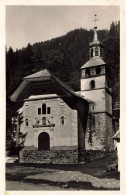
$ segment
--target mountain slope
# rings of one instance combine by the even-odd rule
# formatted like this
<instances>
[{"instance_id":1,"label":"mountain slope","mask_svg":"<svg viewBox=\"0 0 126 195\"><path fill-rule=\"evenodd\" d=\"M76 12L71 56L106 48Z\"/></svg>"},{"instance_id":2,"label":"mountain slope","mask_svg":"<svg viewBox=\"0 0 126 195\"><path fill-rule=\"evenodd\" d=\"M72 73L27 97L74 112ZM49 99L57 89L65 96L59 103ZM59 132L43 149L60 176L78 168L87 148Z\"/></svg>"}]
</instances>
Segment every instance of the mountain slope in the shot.
<instances>
[{"instance_id":1,"label":"mountain slope","mask_svg":"<svg viewBox=\"0 0 126 195\"><path fill-rule=\"evenodd\" d=\"M14 52L12 48L6 51L6 81L7 99L17 87L21 81L23 77L36 72L42 69L47 68L76 91L80 90L80 68L89 58L89 47L88 49L89 44L93 39L93 30L80 29L76 29L72 31L63 36L59 37L43 42L36 43L32 45L29 43L27 47L21 49ZM119 22L117 23L112 23L109 30L102 30L98 31L98 35L99 39L104 45L104 60L107 64L107 69L111 79L112 83L111 87L113 88L113 106L119 102L119 94L120 78L119 74L120 70L120 59L119 26ZM11 116L8 116L8 121L10 121Z\"/></svg>"}]
</instances>

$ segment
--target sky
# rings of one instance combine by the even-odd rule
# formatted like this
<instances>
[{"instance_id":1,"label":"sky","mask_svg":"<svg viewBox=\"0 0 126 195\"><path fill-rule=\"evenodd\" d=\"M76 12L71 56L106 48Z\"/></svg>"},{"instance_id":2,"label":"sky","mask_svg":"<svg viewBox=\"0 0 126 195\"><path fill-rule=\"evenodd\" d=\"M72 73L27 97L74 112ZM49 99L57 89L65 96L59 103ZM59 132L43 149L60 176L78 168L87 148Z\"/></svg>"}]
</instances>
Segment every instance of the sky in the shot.
<instances>
[{"instance_id":1,"label":"sky","mask_svg":"<svg viewBox=\"0 0 126 195\"><path fill-rule=\"evenodd\" d=\"M75 29L82 28L90 30L94 27L94 14L97 14L98 21L97 22L98 29L109 29L112 21L118 21L120 18L119 6L81 6L76 6L78 5L72 6L20 6L12 6L7 5L6 8L6 42L7 50L11 46L14 50L19 49L26 47L28 43L33 44L37 42L45 41L57 37L64 35L68 32Z\"/></svg>"}]
</instances>

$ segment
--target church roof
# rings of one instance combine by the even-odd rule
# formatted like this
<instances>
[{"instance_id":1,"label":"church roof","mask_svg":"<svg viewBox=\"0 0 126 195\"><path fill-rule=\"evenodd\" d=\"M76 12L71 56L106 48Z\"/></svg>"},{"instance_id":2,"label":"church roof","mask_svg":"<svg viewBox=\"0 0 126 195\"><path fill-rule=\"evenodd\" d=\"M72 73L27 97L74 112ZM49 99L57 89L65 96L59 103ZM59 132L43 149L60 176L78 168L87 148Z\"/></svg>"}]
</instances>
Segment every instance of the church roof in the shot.
<instances>
[{"instance_id":1,"label":"church roof","mask_svg":"<svg viewBox=\"0 0 126 195\"><path fill-rule=\"evenodd\" d=\"M102 58L98 56L95 56L93 57L82 66L81 69L85 68L98 66L107 64L102 60Z\"/></svg>"},{"instance_id":2,"label":"church roof","mask_svg":"<svg viewBox=\"0 0 126 195\"><path fill-rule=\"evenodd\" d=\"M14 92L11 96L10 98L12 102L22 101L27 98L28 98L32 95L40 95L42 94L42 90L43 86L49 89L48 92L50 94L56 93L58 90L58 95L66 95L71 96L78 97L86 101L82 96L77 94L67 85L58 78L52 73L49 70L45 69L36 73L29 75L25 77L24 77L22 82Z\"/></svg>"},{"instance_id":3,"label":"church roof","mask_svg":"<svg viewBox=\"0 0 126 195\"><path fill-rule=\"evenodd\" d=\"M114 134L113 138L115 139L119 139L120 137L120 131L119 130Z\"/></svg>"},{"instance_id":4,"label":"church roof","mask_svg":"<svg viewBox=\"0 0 126 195\"><path fill-rule=\"evenodd\" d=\"M45 69L43 70L42 70L38 72L32 74L25 77L23 78L26 79L38 78L45 77L50 77L51 76L50 72L46 69Z\"/></svg>"}]
</instances>

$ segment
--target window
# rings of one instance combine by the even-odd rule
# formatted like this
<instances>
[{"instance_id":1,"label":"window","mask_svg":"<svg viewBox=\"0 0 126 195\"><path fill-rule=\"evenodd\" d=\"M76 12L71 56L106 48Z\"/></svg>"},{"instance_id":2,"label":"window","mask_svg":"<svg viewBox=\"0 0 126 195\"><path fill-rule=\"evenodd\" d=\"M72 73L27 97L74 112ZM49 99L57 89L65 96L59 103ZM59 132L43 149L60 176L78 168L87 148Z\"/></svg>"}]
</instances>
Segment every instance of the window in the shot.
<instances>
[{"instance_id":1,"label":"window","mask_svg":"<svg viewBox=\"0 0 126 195\"><path fill-rule=\"evenodd\" d=\"M46 117L43 117L42 120L42 125L46 125Z\"/></svg>"},{"instance_id":2,"label":"window","mask_svg":"<svg viewBox=\"0 0 126 195\"><path fill-rule=\"evenodd\" d=\"M64 116L61 116L61 124L64 125Z\"/></svg>"},{"instance_id":3,"label":"window","mask_svg":"<svg viewBox=\"0 0 126 195\"><path fill-rule=\"evenodd\" d=\"M101 67L97 67L96 70L96 74L100 74L101 72Z\"/></svg>"},{"instance_id":4,"label":"window","mask_svg":"<svg viewBox=\"0 0 126 195\"><path fill-rule=\"evenodd\" d=\"M97 48L96 46L95 51L95 56L99 56L98 46Z\"/></svg>"},{"instance_id":5,"label":"window","mask_svg":"<svg viewBox=\"0 0 126 195\"><path fill-rule=\"evenodd\" d=\"M26 118L25 121L25 126L28 126L28 118Z\"/></svg>"},{"instance_id":6,"label":"window","mask_svg":"<svg viewBox=\"0 0 126 195\"><path fill-rule=\"evenodd\" d=\"M42 104L42 114L46 114L46 104Z\"/></svg>"},{"instance_id":7,"label":"window","mask_svg":"<svg viewBox=\"0 0 126 195\"><path fill-rule=\"evenodd\" d=\"M47 114L51 114L51 108L49 107L47 107Z\"/></svg>"},{"instance_id":8,"label":"window","mask_svg":"<svg viewBox=\"0 0 126 195\"><path fill-rule=\"evenodd\" d=\"M103 57L103 50L104 49L100 48L100 56Z\"/></svg>"},{"instance_id":9,"label":"window","mask_svg":"<svg viewBox=\"0 0 126 195\"><path fill-rule=\"evenodd\" d=\"M86 70L86 75L90 75L90 69L88 67Z\"/></svg>"},{"instance_id":10,"label":"window","mask_svg":"<svg viewBox=\"0 0 126 195\"><path fill-rule=\"evenodd\" d=\"M38 108L38 115L41 115L41 108Z\"/></svg>"},{"instance_id":11,"label":"window","mask_svg":"<svg viewBox=\"0 0 126 195\"><path fill-rule=\"evenodd\" d=\"M93 57L93 48L91 48L91 57Z\"/></svg>"},{"instance_id":12,"label":"window","mask_svg":"<svg viewBox=\"0 0 126 195\"><path fill-rule=\"evenodd\" d=\"M90 84L91 88L91 89L95 88L95 81L93 79Z\"/></svg>"}]
</instances>

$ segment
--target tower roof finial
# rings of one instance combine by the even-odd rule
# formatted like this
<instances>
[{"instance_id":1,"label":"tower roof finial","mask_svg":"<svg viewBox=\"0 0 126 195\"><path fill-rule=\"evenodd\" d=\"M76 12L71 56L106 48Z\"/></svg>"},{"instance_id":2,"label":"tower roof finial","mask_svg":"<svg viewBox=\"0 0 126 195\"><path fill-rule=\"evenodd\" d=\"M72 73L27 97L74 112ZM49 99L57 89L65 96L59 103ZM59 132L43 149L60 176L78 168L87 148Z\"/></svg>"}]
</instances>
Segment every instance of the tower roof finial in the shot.
<instances>
[{"instance_id":1,"label":"tower roof finial","mask_svg":"<svg viewBox=\"0 0 126 195\"><path fill-rule=\"evenodd\" d=\"M100 19L97 19L97 15L95 14L94 13L95 19L93 21L95 22L94 31L94 35L93 42L94 42L98 41L97 30L96 22Z\"/></svg>"},{"instance_id":2,"label":"tower roof finial","mask_svg":"<svg viewBox=\"0 0 126 195\"><path fill-rule=\"evenodd\" d=\"M97 30L96 22L100 19L97 19L96 16L97 18L97 14L94 14L95 18L95 19L93 20L95 23L94 29L95 27Z\"/></svg>"},{"instance_id":3,"label":"tower roof finial","mask_svg":"<svg viewBox=\"0 0 126 195\"><path fill-rule=\"evenodd\" d=\"M94 31L93 43L92 41L89 45L90 49L89 52L90 50L89 54L90 58L95 57L101 57L102 58L103 56L102 52L103 48L103 44L98 40L97 30L96 21L100 20L96 18L98 17L96 16L98 15L94 14L95 18L93 21L95 22Z\"/></svg>"}]
</instances>

